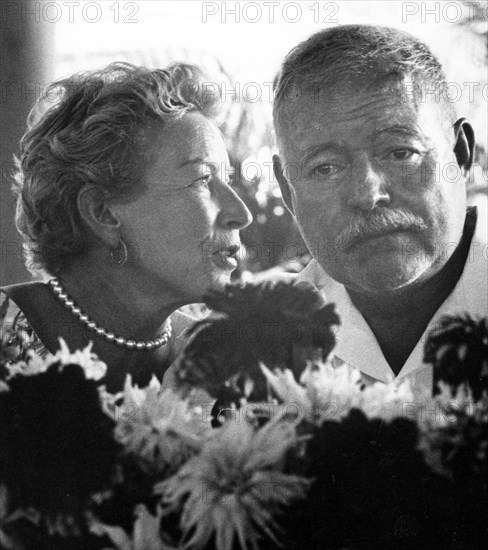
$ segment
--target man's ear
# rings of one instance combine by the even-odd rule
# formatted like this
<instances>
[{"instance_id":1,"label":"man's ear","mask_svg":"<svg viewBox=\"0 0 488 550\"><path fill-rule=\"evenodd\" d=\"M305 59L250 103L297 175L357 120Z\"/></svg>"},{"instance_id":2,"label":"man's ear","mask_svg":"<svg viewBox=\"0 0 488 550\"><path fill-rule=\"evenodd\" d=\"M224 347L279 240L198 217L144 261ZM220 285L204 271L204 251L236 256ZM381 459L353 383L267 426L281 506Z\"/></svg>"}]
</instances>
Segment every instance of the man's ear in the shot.
<instances>
[{"instance_id":1,"label":"man's ear","mask_svg":"<svg viewBox=\"0 0 488 550\"><path fill-rule=\"evenodd\" d=\"M463 169L465 176L472 167L474 157L475 143L474 131L471 125L465 118L461 118L454 124L455 142L454 151L458 165Z\"/></svg>"},{"instance_id":2,"label":"man's ear","mask_svg":"<svg viewBox=\"0 0 488 550\"><path fill-rule=\"evenodd\" d=\"M94 236L106 244L109 248L116 248L120 240L120 221L114 214L107 203L105 195L101 190L91 185L87 185L81 189L78 195L77 202L78 210L82 219L85 224L91 231Z\"/></svg>"},{"instance_id":3,"label":"man's ear","mask_svg":"<svg viewBox=\"0 0 488 550\"><path fill-rule=\"evenodd\" d=\"M287 208L293 216L295 215L294 210L290 185L284 174L282 165L281 160L278 155L273 155L273 165L274 173L278 181L280 188L283 200Z\"/></svg>"}]
</instances>

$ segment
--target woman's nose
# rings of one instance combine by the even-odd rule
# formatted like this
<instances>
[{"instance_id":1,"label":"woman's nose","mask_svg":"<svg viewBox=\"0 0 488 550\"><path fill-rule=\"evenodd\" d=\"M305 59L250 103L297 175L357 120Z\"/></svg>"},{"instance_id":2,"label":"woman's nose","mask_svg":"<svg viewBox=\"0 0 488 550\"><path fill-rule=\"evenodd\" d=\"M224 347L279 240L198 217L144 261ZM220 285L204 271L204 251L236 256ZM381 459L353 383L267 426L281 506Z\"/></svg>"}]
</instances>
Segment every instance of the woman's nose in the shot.
<instances>
[{"instance_id":1,"label":"woman's nose","mask_svg":"<svg viewBox=\"0 0 488 550\"><path fill-rule=\"evenodd\" d=\"M364 156L356 161L352 164L351 185L352 189L348 189L347 193L349 204L356 208L369 211L381 206L385 206L390 204L391 200L384 172L380 168L375 166L368 157Z\"/></svg>"},{"instance_id":2,"label":"woman's nose","mask_svg":"<svg viewBox=\"0 0 488 550\"><path fill-rule=\"evenodd\" d=\"M251 223L253 218L251 213L245 204L233 189L226 184L223 184L220 193L220 210L218 218L218 223L223 227L227 229L234 229L239 230L245 228Z\"/></svg>"}]
</instances>

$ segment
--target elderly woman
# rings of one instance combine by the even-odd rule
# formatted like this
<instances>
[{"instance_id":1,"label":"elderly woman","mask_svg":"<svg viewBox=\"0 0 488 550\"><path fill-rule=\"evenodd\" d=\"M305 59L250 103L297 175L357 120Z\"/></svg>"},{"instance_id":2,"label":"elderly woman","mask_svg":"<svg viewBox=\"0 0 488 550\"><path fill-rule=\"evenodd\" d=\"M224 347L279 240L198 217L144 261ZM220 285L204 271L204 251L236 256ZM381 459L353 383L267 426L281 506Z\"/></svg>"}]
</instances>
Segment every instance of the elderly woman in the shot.
<instances>
[{"instance_id":1,"label":"elderly woman","mask_svg":"<svg viewBox=\"0 0 488 550\"><path fill-rule=\"evenodd\" d=\"M150 70L117 62L100 71L76 75L51 85L46 97L57 101L40 117L30 114L28 131L22 139L15 189L18 198L16 224L24 239L29 269L41 270L47 281L4 288L0 293L0 308L4 321L24 328L41 352L56 352L61 336L72 351L85 347L92 340L94 352L109 366L104 381L109 391L120 390L128 372L138 384L146 383L154 372L160 377L178 354L184 330L193 320L176 310L183 305L200 301L206 289L227 283L237 264L236 257L239 247L239 230L250 223L250 212L229 185L229 159L220 133L214 120L221 99L214 93L207 93L202 74L194 65L174 64L164 70Z\"/></svg>"}]
</instances>

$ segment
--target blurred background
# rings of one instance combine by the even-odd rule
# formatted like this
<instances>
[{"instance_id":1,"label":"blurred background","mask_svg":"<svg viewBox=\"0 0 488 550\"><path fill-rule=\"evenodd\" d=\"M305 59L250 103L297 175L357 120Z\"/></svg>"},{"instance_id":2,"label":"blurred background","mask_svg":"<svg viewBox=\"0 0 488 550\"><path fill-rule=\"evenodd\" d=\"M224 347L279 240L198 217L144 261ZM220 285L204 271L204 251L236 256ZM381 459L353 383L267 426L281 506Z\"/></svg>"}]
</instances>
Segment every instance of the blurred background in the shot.
<instances>
[{"instance_id":1,"label":"blurred background","mask_svg":"<svg viewBox=\"0 0 488 550\"><path fill-rule=\"evenodd\" d=\"M242 278L257 277L272 270L298 271L309 261L308 252L282 202L278 185L272 173L271 158L275 148L271 119L272 83L282 59L291 48L314 32L327 26L351 23L376 23L404 29L427 42L444 65L460 112L472 121L478 138L475 165L469 186L470 200L486 206L487 172L487 100L488 91L487 56L488 2L415 2L377 1L295 2L219 2L147 0L133 2L108 0L88 1L52 1L14 0L1 3L0 67L1 75L1 119L0 136L1 154L0 285L28 280L30 275L23 266L22 248L13 223L14 202L11 193L12 156L24 131L27 112L49 82L78 71L99 68L113 61L125 61L150 67L162 67L172 61L188 61L198 64L223 88L225 113L221 128L226 138L231 161L235 168L235 187L252 212L255 222L241 233L247 252L240 269Z\"/></svg>"}]
</instances>

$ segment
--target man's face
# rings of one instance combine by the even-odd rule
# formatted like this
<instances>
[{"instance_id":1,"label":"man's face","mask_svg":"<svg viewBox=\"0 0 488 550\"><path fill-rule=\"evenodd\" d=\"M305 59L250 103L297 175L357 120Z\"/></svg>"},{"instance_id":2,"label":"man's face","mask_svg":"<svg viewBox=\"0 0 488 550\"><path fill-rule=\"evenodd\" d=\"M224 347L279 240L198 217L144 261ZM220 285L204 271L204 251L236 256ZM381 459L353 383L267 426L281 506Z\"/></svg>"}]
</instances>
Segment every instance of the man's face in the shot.
<instances>
[{"instance_id":1,"label":"man's face","mask_svg":"<svg viewBox=\"0 0 488 550\"><path fill-rule=\"evenodd\" d=\"M146 188L136 200L120 203L113 206L122 224L122 235L129 248L129 258L138 273L140 284L149 289L155 288L170 293L178 303L201 301L204 292L210 287L220 286L230 281L230 275L237 265L236 257L240 240L238 231L250 223L252 218L247 208L227 182L230 171L229 160L221 134L212 122L199 113L191 113L160 128L149 130L148 139L151 157L145 175Z\"/></svg>"},{"instance_id":2,"label":"man's face","mask_svg":"<svg viewBox=\"0 0 488 550\"><path fill-rule=\"evenodd\" d=\"M278 130L279 135L281 172L288 183L281 178L282 191L294 214L304 239L313 255L329 275L352 290L370 293L394 291L429 278L444 265L460 238L466 211L466 199L464 179L453 152L454 135L443 122L440 106L428 102L415 106L397 87L367 91L342 89L340 94L318 100L311 96L297 101Z\"/></svg>"}]
</instances>

